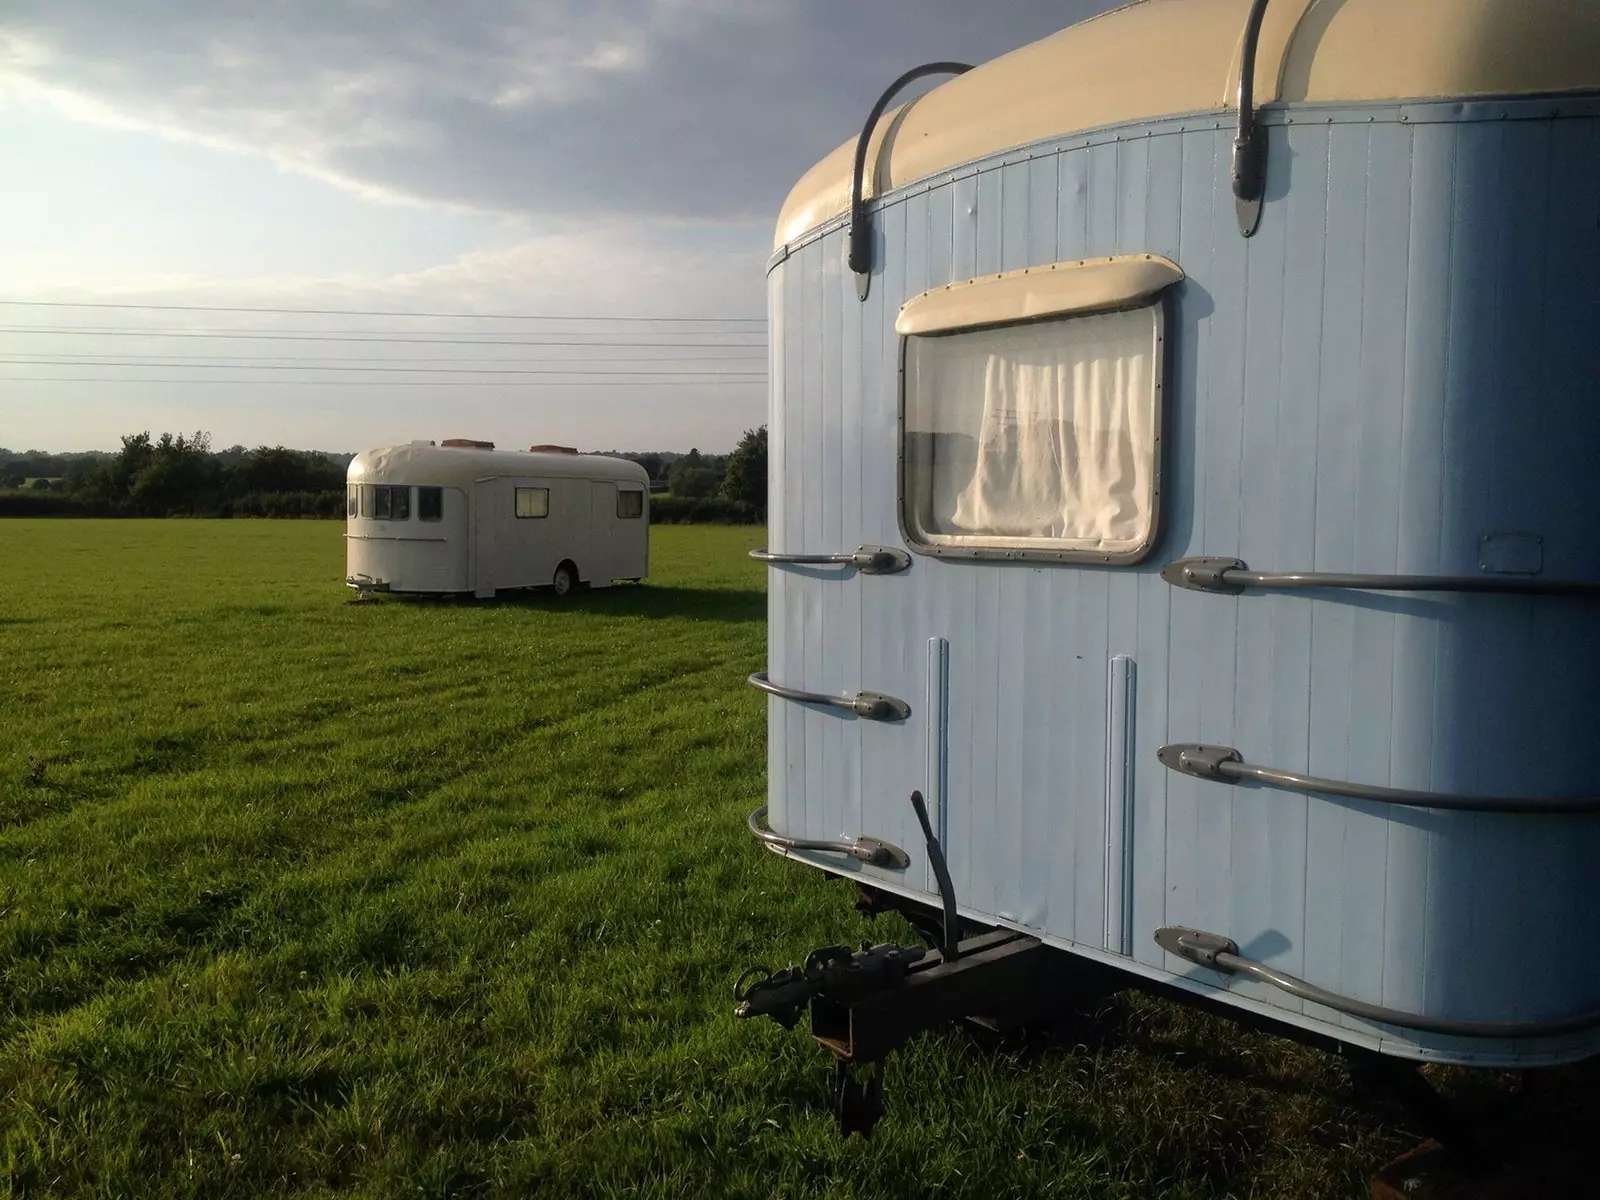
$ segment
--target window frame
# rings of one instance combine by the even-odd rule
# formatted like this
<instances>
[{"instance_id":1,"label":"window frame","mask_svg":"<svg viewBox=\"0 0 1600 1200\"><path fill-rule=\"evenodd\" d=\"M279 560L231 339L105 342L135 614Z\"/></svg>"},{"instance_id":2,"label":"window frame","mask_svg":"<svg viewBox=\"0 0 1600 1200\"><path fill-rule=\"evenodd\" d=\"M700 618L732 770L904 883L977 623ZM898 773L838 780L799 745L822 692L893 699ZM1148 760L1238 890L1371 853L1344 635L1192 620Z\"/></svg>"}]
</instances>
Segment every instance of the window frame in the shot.
<instances>
[{"instance_id":1,"label":"window frame","mask_svg":"<svg viewBox=\"0 0 1600 1200\"><path fill-rule=\"evenodd\" d=\"M550 486L529 486L513 485L513 498L512 515L515 520L539 520L548 519L550 512L551 490ZM525 515L517 511L519 495L524 492L542 492L544 496L544 512Z\"/></svg>"},{"instance_id":2,"label":"window frame","mask_svg":"<svg viewBox=\"0 0 1600 1200\"><path fill-rule=\"evenodd\" d=\"M615 489L617 497L617 508L616 515L618 519L633 520L642 519L645 514L645 492L639 488L624 488L619 486ZM622 511L624 496L638 497L638 512L626 513Z\"/></svg>"},{"instance_id":3,"label":"window frame","mask_svg":"<svg viewBox=\"0 0 1600 1200\"><path fill-rule=\"evenodd\" d=\"M445 489L441 486L428 486L418 485L417 490L417 521L424 523L434 523L443 521L444 506L443 499ZM424 497L430 494L436 498L437 507L433 516L425 515Z\"/></svg>"},{"instance_id":4,"label":"window frame","mask_svg":"<svg viewBox=\"0 0 1600 1200\"><path fill-rule=\"evenodd\" d=\"M1143 562L1155 552L1163 534L1163 486L1166 461L1165 413L1168 378L1173 367L1167 331L1170 320L1170 286L1154 294L1131 302L1052 312L1029 318L982 322L930 332L902 334L899 338L898 355L896 454L896 521L903 539L911 552L932 557L975 560L1130 566ZM1152 309L1155 354L1153 412L1153 451L1150 529L1142 544L1124 552L990 544L931 542L908 519L906 468L907 360L911 337L955 336L1125 312L1139 312Z\"/></svg>"},{"instance_id":5,"label":"window frame","mask_svg":"<svg viewBox=\"0 0 1600 1200\"><path fill-rule=\"evenodd\" d=\"M361 495L362 485L358 483L347 484L347 519L360 519Z\"/></svg>"}]
</instances>

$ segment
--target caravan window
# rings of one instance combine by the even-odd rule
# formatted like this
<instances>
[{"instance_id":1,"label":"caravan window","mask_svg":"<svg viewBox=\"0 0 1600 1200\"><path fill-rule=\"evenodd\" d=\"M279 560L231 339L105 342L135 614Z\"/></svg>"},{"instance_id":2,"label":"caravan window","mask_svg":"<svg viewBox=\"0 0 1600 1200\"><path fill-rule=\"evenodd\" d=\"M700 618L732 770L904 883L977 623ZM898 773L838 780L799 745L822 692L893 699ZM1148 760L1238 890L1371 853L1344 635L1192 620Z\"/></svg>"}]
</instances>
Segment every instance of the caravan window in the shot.
<instances>
[{"instance_id":1,"label":"caravan window","mask_svg":"<svg viewBox=\"0 0 1600 1200\"><path fill-rule=\"evenodd\" d=\"M635 490L623 490L619 489L617 493L617 517L626 519L642 517L644 509L643 492Z\"/></svg>"},{"instance_id":2,"label":"caravan window","mask_svg":"<svg viewBox=\"0 0 1600 1200\"><path fill-rule=\"evenodd\" d=\"M544 518L548 516L549 508L549 488L519 487L515 489L515 517L520 519L527 518Z\"/></svg>"},{"instance_id":3,"label":"caravan window","mask_svg":"<svg viewBox=\"0 0 1600 1200\"><path fill-rule=\"evenodd\" d=\"M1161 306L1146 307L905 338L902 513L908 540L928 553L1134 562L1152 547L1156 528L1162 328Z\"/></svg>"},{"instance_id":4,"label":"caravan window","mask_svg":"<svg viewBox=\"0 0 1600 1200\"><path fill-rule=\"evenodd\" d=\"M347 517L354 518L359 517L360 507L360 485L351 484L347 486Z\"/></svg>"},{"instance_id":5,"label":"caravan window","mask_svg":"<svg viewBox=\"0 0 1600 1200\"><path fill-rule=\"evenodd\" d=\"M417 492L417 500L418 520L426 522L436 522L442 520L442 487L418 487Z\"/></svg>"},{"instance_id":6,"label":"caravan window","mask_svg":"<svg viewBox=\"0 0 1600 1200\"><path fill-rule=\"evenodd\" d=\"M408 520L410 511L410 488L386 485L360 485L359 507L361 516L369 519L403 521ZM356 502L352 496L350 503L353 515Z\"/></svg>"}]
</instances>

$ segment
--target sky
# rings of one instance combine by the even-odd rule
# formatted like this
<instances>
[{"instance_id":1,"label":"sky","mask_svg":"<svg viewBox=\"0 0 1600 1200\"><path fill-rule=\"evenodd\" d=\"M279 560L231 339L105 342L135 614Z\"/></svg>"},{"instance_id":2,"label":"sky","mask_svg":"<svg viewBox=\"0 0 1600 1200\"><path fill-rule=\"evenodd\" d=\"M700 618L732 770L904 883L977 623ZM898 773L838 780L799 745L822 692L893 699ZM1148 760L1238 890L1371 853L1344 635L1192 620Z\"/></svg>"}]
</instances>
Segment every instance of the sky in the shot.
<instances>
[{"instance_id":1,"label":"sky","mask_svg":"<svg viewBox=\"0 0 1600 1200\"><path fill-rule=\"evenodd\" d=\"M422 438L478 437L513 446L545 441L594 449L725 450L765 415L765 268L778 209L794 180L855 132L878 95L903 69L935 58L982 62L1113 5L1095 0L342 0L3 0L0 12L0 447L57 451L115 448L124 433L206 430L216 447L262 444L353 451Z\"/></svg>"}]
</instances>

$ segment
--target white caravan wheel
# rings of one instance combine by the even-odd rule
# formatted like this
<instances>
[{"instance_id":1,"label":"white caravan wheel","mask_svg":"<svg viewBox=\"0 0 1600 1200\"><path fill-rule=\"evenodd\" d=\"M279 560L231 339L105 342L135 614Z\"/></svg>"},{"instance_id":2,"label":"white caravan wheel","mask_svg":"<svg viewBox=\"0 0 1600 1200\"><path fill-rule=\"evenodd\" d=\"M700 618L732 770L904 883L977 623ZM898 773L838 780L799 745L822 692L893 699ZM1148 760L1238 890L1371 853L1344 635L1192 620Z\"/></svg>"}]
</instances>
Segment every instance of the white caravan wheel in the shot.
<instances>
[{"instance_id":1,"label":"white caravan wheel","mask_svg":"<svg viewBox=\"0 0 1600 1200\"><path fill-rule=\"evenodd\" d=\"M557 567L553 577L552 584L553 591L558 597L567 595L573 588L577 582L575 572L570 564L563 563Z\"/></svg>"}]
</instances>

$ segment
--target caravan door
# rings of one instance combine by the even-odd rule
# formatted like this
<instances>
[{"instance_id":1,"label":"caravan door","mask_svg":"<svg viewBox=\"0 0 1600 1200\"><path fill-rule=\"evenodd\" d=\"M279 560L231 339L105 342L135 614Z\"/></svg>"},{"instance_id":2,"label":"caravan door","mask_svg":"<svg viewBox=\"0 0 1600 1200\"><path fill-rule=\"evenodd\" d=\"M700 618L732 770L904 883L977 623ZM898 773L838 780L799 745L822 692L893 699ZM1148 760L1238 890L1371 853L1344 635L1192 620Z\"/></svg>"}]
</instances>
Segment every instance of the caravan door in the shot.
<instances>
[{"instance_id":1,"label":"caravan door","mask_svg":"<svg viewBox=\"0 0 1600 1200\"><path fill-rule=\"evenodd\" d=\"M589 581L591 587L608 587L617 575L615 543L617 519L617 488L613 481L590 481L591 516L590 535L591 574Z\"/></svg>"},{"instance_id":2,"label":"caravan door","mask_svg":"<svg viewBox=\"0 0 1600 1200\"><path fill-rule=\"evenodd\" d=\"M481 479L474 482L472 491L467 534L471 551L470 573L476 598L493 598L497 585L497 526L501 518L498 509L497 498L502 489L498 479Z\"/></svg>"}]
</instances>

